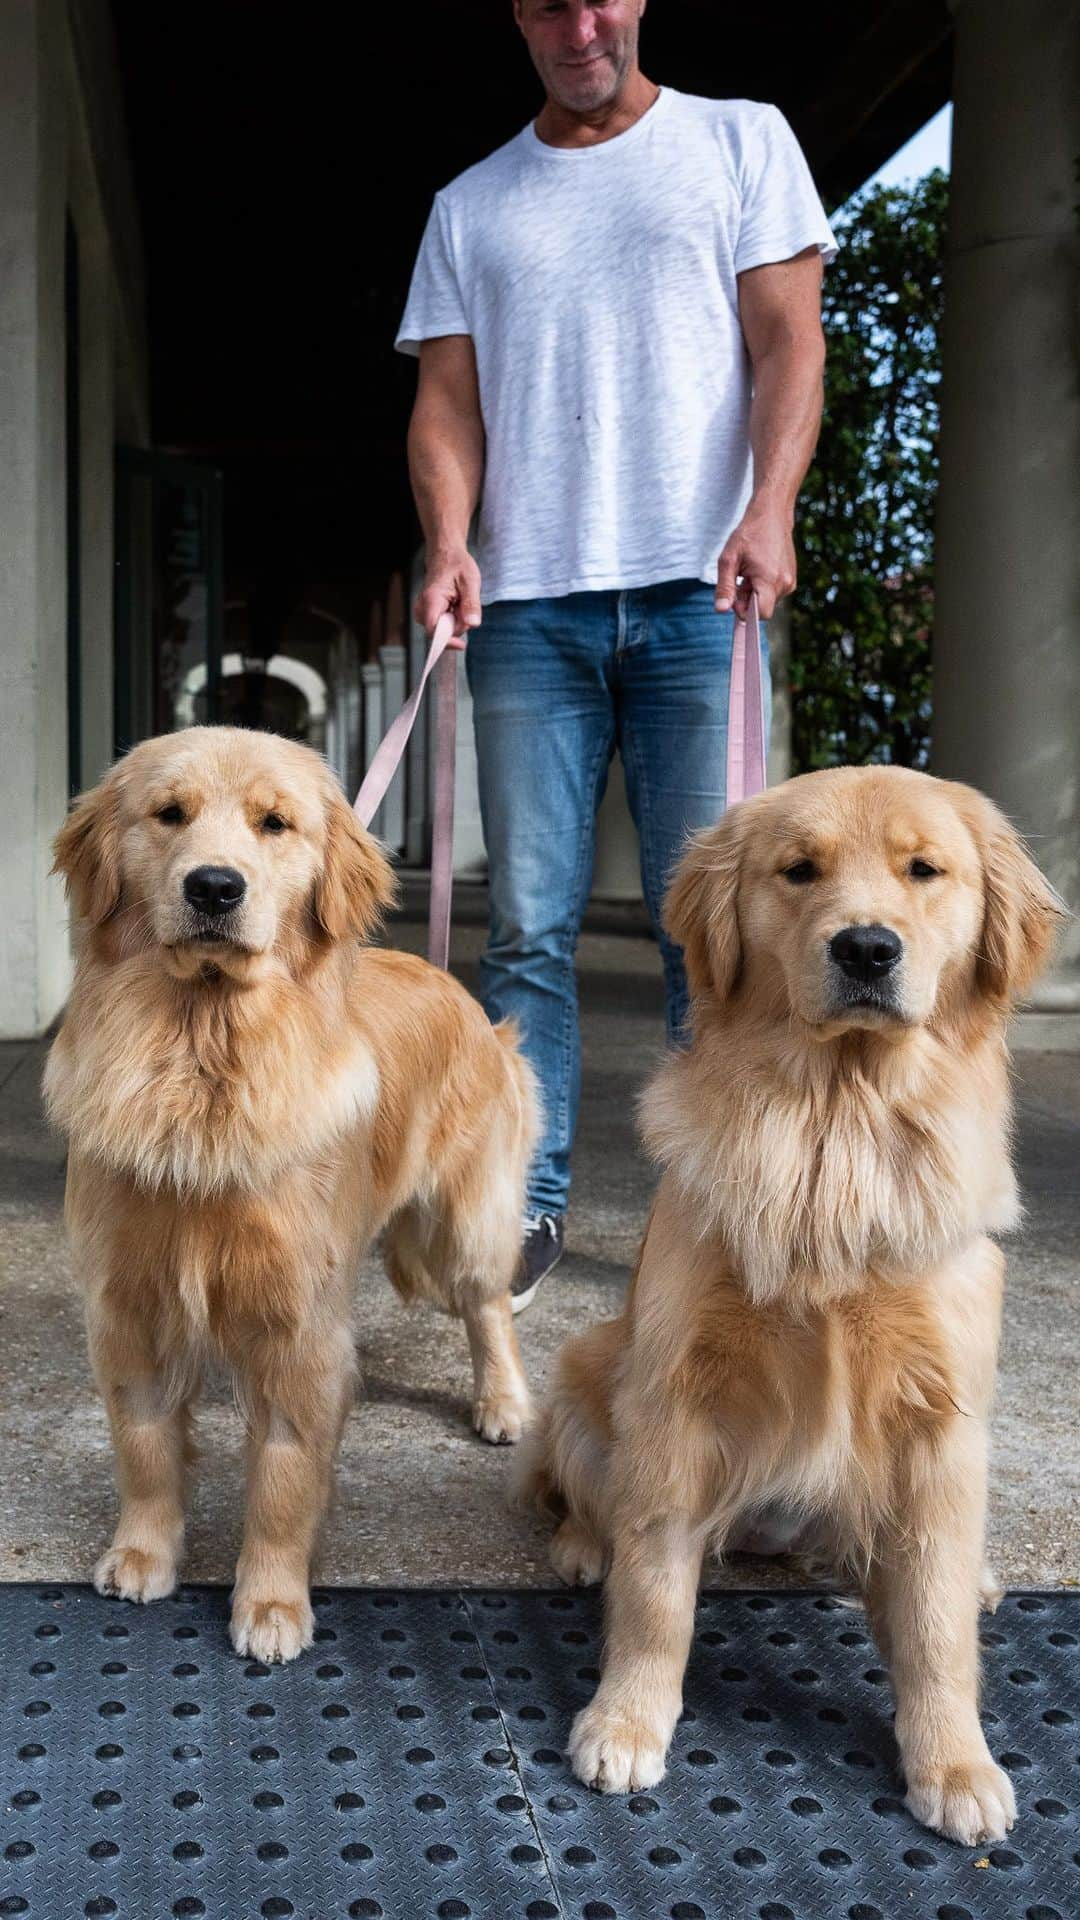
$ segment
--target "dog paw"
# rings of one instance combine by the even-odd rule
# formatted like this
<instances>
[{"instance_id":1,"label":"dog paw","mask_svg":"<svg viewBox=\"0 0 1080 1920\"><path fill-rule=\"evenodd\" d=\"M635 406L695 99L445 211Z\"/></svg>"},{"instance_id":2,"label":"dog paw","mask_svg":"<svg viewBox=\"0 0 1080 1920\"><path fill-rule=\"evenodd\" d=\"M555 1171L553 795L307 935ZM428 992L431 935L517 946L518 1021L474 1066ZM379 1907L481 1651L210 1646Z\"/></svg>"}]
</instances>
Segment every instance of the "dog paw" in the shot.
<instances>
[{"instance_id":1,"label":"dog paw","mask_svg":"<svg viewBox=\"0 0 1080 1920\"><path fill-rule=\"evenodd\" d=\"M570 1586L591 1586L600 1582L604 1574L605 1556L603 1547L594 1535L574 1521L567 1519L560 1525L551 1542L549 1555L552 1566L561 1579Z\"/></svg>"},{"instance_id":2,"label":"dog paw","mask_svg":"<svg viewBox=\"0 0 1080 1920\"><path fill-rule=\"evenodd\" d=\"M988 1562L984 1562L980 1577L979 1592L979 1601L980 1609L991 1614L995 1613L1003 1597L1003 1590L992 1567Z\"/></svg>"},{"instance_id":3,"label":"dog paw","mask_svg":"<svg viewBox=\"0 0 1080 1920\"><path fill-rule=\"evenodd\" d=\"M172 1557L164 1553L151 1553L132 1547L111 1547L96 1563L93 1573L93 1585L100 1594L114 1596L135 1602L148 1603L165 1597L174 1591L177 1581L177 1566Z\"/></svg>"},{"instance_id":4,"label":"dog paw","mask_svg":"<svg viewBox=\"0 0 1080 1920\"><path fill-rule=\"evenodd\" d=\"M238 1654L252 1657L266 1664L284 1663L292 1660L313 1644L314 1620L309 1598L305 1595L298 1600L238 1601L234 1603L230 1627L232 1643Z\"/></svg>"},{"instance_id":5,"label":"dog paw","mask_svg":"<svg viewBox=\"0 0 1080 1920\"><path fill-rule=\"evenodd\" d=\"M668 1741L663 1730L620 1713L607 1710L597 1699L578 1714L571 1731L569 1751L573 1771L583 1783L602 1793L628 1793L651 1788L663 1778Z\"/></svg>"},{"instance_id":6,"label":"dog paw","mask_svg":"<svg viewBox=\"0 0 1080 1920\"><path fill-rule=\"evenodd\" d=\"M472 1415L473 1427L482 1438L493 1444L512 1444L520 1439L530 1413L530 1403L526 1394L516 1389L479 1397L473 1404Z\"/></svg>"},{"instance_id":7,"label":"dog paw","mask_svg":"<svg viewBox=\"0 0 1080 1920\"><path fill-rule=\"evenodd\" d=\"M909 1783L905 1804L922 1824L965 1846L1002 1841L1016 1820L1016 1803L1011 1779L987 1757L984 1761L949 1768Z\"/></svg>"}]
</instances>

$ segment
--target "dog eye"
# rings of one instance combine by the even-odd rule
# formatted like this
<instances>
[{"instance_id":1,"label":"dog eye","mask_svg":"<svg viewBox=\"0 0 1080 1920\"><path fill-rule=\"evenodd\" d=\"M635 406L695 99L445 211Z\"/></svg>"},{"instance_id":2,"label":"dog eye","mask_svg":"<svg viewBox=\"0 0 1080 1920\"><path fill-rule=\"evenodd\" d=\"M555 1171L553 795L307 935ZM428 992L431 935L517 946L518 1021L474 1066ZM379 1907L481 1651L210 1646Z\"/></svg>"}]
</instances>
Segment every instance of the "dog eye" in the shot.
<instances>
[{"instance_id":1,"label":"dog eye","mask_svg":"<svg viewBox=\"0 0 1080 1920\"><path fill-rule=\"evenodd\" d=\"M166 825L181 824L185 818L183 810L177 803L171 803L158 810L155 816L159 822Z\"/></svg>"},{"instance_id":2,"label":"dog eye","mask_svg":"<svg viewBox=\"0 0 1080 1920\"><path fill-rule=\"evenodd\" d=\"M911 862L908 869L909 877L918 880L926 880L940 875L940 870L924 859L915 858Z\"/></svg>"},{"instance_id":3,"label":"dog eye","mask_svg":"<svg viewBox=\"0 0 1080 1920\"><path fill-rule=\"evenodd\" d=\"M818 871L813 861L807 859L803 859L782 870L782 874L792 885L805 885L817 877Z\"/></svg>"},{"instance_id":4,"label":"dog eye","mask_svg":"<svg viewBox=\"0 0 1080 1920\"><path fill-rule=\"evenodd\" d=\"M262 831L272 834L279 834L287 830L288 823L279 813L269 812L263 818L260 824Z\"/></svg>"}]
</instances>

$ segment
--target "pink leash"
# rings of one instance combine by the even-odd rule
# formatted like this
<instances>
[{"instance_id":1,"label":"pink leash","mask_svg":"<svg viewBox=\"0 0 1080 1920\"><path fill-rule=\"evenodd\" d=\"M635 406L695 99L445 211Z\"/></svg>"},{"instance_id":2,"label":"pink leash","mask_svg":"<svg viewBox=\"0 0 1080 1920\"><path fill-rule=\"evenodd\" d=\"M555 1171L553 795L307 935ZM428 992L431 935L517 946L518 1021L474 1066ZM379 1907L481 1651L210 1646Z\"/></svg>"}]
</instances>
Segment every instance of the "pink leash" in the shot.
<instances>
[{"instance_id":1,"label":"pink leash","mask_svg":"<svg viewBox=\"0 0 1080 1920\"><path fill-rule=\"evenodd\" d=\"M457 665L454 653L465 650L465 638L455 638L453 617L447 612L437 622L419 682L388 729L370 764L353 806L363 826L369 826L397 770L414 725L429 677L436 672L435 779L428 956L433 965L447 968L451 909L455 776ZM765 788L766 757L758 601L752 593L746 620L735 620L729 694L726 799L728 807Z\"/></svg>"},{"instance_id":2,"label":"pink leash","mask_svg":"<svg viewBox=\"0 0 1080 1920\"><path fill-rule=\"evenodd\" d=\"M465 651L466 639L454 637L454 618L446 612L436 624L420 680L386 732L367 771L353 806L362 824L368 828L399 765L417 717L427 681L436 668L435 778L428 957L432 964L445 969L448 963L452 886L457 686L457 652Z\"/></svg>"},{"instance_id":3,"label":"pink leash","mask_svg":"<svg viewBox=\"0 0 1080 1920\"><path fill-rule=\"evenodd\" d=\"M739 801L763 790L766 784L766 751L758 602L756 594L751 593L747 619L737 619L734 630L730 678L727 750L726 805L730 807Z\"/></svg>"}]
</instances>

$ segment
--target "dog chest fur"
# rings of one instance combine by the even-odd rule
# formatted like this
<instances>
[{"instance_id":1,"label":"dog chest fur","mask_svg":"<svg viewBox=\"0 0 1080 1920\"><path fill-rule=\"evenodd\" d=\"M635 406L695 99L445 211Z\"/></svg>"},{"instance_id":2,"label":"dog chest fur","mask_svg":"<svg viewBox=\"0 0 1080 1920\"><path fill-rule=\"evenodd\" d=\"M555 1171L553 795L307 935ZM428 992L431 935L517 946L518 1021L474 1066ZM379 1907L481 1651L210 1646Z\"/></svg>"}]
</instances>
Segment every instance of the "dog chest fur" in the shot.
<instances>
[{"instance_id":1,"label":"dog chest fur","mask_svg":"<svg viewBox=\"0 0 1080 1920\"><path fill-rule=\"evenodd\" d=\"M933 1268L982 1233L1015 1225L1019 1204L1006 1144L1007 1096L1001 1049L988 1043L983 1060L960 1076L949 1054L928 1037L917 1036L904 1063L903 1082L884 1054L864 1065L821 1058L820 1071L793 1082L771 1064L767 1076L748 1074L734 1046L728 1058L722 1041L672 1060L657 1074L642 1103L645 1143L693 1203L700 1230L712 1235L755 1301L800 1298L816 1307L862 1287L869 1272L901 1277Z\"/></svg>"},{"instance_id":2,"label":"dog chest fur","mask_svg":"<svg viewBox=\"0 0 1080 1920\"><path fill-rule=\"evenodd\" d=\"M1003 1263L999 1250L982 1238L937 1270L906 1281L866 1275L861 1289L820 1307L754 1302L708 1245L687 1243L681 1197L669 1174L657 1199L629 1317L616 1324L632 1342L621 1367L609 1367L608 1392L615 1394L615 1421L623 1432L653 1419L657 1405L680 1409L685 1431L712 1466L704 1475L708 1510L699 1516L712 1532L728 1533L739 1515L776 1503L829 1520L844 1548L868 1546L881 1519L902 1503L897 1480L918 1452L933 1452L947 1427L987 1412L993 1374Z\"/></svg>"},{"instance_id":3,"label":"dog chest fur","mask_svg":"<svg viewBox=\"0 0 1080 1920\"><path fill-rule=\"evenodd\" d=\"M44 1084L50 1115L82 1156L133 1177L141 1187L205 1196L232 1189L265 1190L291 1166L312 1162L343 1133L373 1119L380 1094L375 1056L343 1018L314 1027L295 982L277 978L225 998L163 981L160 972L141 959L77 983L70 1013L50 1055Z\"/></svg>"},{"instance_id":4,"label":"dog chest fur","mask_svg":"<svg viewBox=\"0 0 1080 1920\"><path fill-rule=\"evenodd\" d=\"M104 1173L100 1167L73 1154L69 1171L67 1216L78 1261L94 1300L94 1311L117 1325L154 1326L156 1354L202 1349L231 1354L263 1336L287 1340L347 1290L355 1263L342 1247L358 1252L366 1223L352 1182L334 1181L331 1171L318 1165L284 1175L269 1193L235 1191L225 1196L177 1198L169 1189L146 1190L126 1175Z\"/></svg>"}]
</instances>

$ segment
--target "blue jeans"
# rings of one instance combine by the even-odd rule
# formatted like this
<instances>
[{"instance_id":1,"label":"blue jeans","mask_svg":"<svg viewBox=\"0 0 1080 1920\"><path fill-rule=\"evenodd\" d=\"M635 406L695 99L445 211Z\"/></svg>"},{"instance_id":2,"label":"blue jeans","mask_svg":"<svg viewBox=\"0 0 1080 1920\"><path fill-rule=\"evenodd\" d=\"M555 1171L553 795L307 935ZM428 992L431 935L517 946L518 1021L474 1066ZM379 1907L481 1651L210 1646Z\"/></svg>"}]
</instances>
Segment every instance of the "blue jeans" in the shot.
<instances>
[{"instance_id":1,"label":"blue jeans","mask_svg":"<svg viewBox=\"0 0 1080 1920\"><path fill-rule=\"evenodd\" d=\"M559 1214L566 1211L580 1087L580 1045L574 955L592 876L596 814L616 745L624 765L630 808L639 833L642 885L663 961L669 1043L678 1044L687 1020L687 987L681 951L660 925L664 891L688 831L715 822L724 808L727 716L733 616L716 614L712 586L685 579L638 589L580 592L557 598L492 603L469 639L466 662L473 699L481 810L489 863L490 935L481 964L481 998L491 1020L514 1017L540 1085L546 1122L529 1183L529 1208Z\"/></svg>"}]
</instances>

